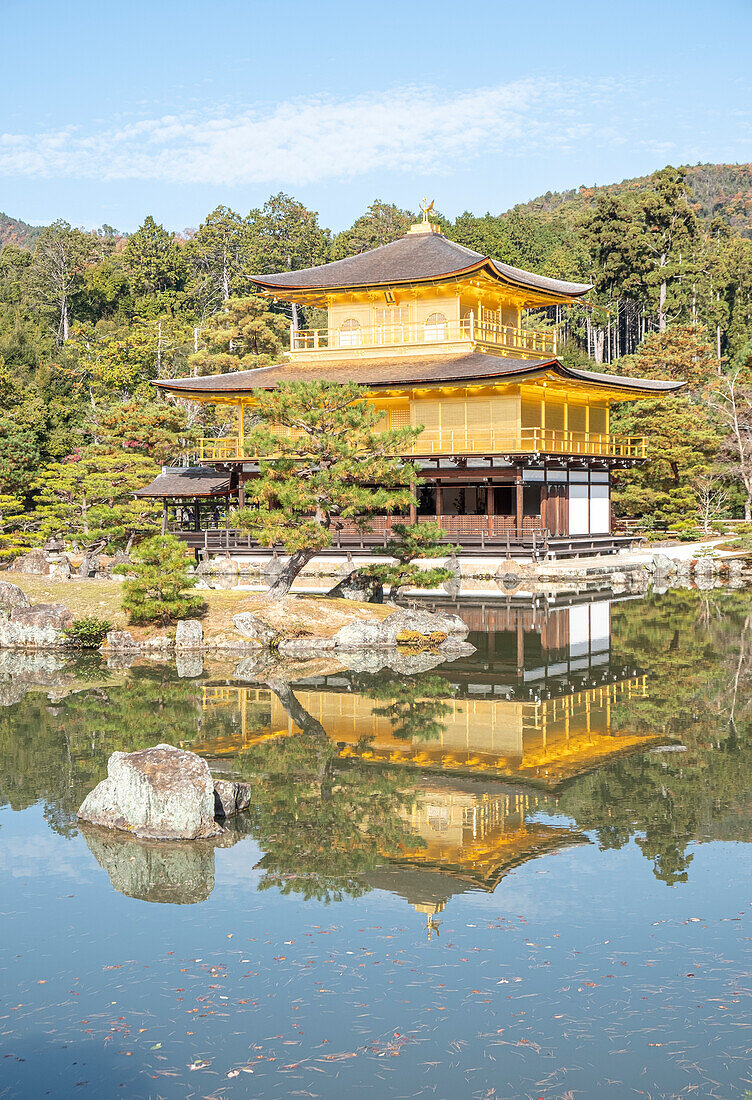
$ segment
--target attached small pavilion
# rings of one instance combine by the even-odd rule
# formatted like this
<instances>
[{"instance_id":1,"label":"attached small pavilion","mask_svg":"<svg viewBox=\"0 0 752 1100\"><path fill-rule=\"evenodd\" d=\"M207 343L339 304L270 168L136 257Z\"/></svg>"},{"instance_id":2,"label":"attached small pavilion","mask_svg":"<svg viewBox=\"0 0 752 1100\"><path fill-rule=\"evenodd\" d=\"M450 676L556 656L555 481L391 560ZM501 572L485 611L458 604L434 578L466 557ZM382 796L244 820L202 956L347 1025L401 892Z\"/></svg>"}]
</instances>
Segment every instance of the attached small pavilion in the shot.
<instances>
[{"instance_id":1,"label":"attached small pavilion","mask_svg":"<svg viewBox=\"0 0 752 1100\"><path fill-rule=\"evenodd\" d=\"M612 435L609 422L611 403L666 396L683 383L632 378L567 367L557 357L555 328L530 328L530 315L551 306L565 306L580 300L592 287L527 272L448 240L424 213L424 218L397 241L352 257L308 269L252 277L257 289L273 301L327 309L327 327L303 330L291 326L289 352L273 366L204 377L160 380L154 384L166 393L193 401L233 406L238 414L236 435L200 440L198 462L228 483L227 500L243 502L246 485L257 475L256 456L245 447L244 424L259 392L296 379L357 383L363 386L388 428L408 425L423 428L409 455L419 463L422 482L411 519L436 519L450 540L475 549L503 550L508 555L588 553L616 549L622 540L612 530L610 499L613 472L645 461L645 438ZM393 522L406 517L376 516L365 535L355 524L342 522L334 544L346 549L373 548L387 540ZM183 531L190 545L242 553L252 548L247 537L200 523L199 530ZM193 515L205 515L190 495L192 472L170 471L170 497L163 496L159 480L140 494L193 503Z\"/></svg>"}]
</instances>

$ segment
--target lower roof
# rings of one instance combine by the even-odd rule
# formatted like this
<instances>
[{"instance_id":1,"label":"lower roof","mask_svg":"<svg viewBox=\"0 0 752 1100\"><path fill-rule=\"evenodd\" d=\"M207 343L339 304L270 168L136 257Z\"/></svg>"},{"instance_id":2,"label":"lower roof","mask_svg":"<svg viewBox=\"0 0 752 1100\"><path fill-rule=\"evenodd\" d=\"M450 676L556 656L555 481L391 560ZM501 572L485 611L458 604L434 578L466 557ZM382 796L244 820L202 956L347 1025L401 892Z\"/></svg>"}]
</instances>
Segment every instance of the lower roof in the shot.
<instances>
[{"instance_id":1,"label":"lower roof","mask_svg":"<svg viewBox=\"0 0 752 1100\"><path fill-rule=\"evenodd\" d=\"M228 494L230 489L230 480L228 475L218 474L216 470L206 467L188 467L164 470L151 484L135 491L134 496L141 498L156 498L163 499L223 496Z\"/></svg>"},{"instance_id":2,"label":"lower roof","mask_svg":"<svg viewBox=\"0 0 752 1100\"><path fill-rule=\"evenodd\" d=\"M640 379L569 368L555 358L524 360L473 352L464 354L356 360L352 358L315 363L299 363L290 361L254 369L200 377L153 381L154 385L167 392L209 400L215 395L218 400L251 394L258 389L271 389L281 383L304 381L354 382L370 388L480 382L498 379L514 381L549 370L565 380L582 381L594 386L646 394L670 392L681 388L686 383L667 380Z\"/></svg>"}]
</instances>

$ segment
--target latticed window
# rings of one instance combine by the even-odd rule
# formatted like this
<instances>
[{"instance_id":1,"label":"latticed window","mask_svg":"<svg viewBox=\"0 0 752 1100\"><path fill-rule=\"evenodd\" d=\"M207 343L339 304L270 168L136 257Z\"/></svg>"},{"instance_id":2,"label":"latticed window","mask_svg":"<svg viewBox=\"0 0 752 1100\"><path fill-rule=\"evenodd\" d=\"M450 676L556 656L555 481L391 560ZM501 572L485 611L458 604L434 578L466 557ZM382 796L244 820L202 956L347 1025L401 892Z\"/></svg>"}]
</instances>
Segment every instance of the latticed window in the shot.
<instances>
[{"instance_id":1,"label":"latticed window","mask_svg":"<svg viewBox=\"0 0 752 1100\"><path fill-rule=\"evenodd\" d=\"M449 813L447 808L432 805L427 808L427 815L429 827L436 832L445 832L449 827Z\"/></svg>"},{"instance_id":2,"label":"latticed window","mask_svg":"<svg viewBox=\"0 0 752 1100\"><path fill-rule=\"evenodd\" d=\"M374 307L374 321L375 325L388 327L408 324L410 320L410 309L409 305L398 306L385 308L383 307Z\"/></svg>"},{"instance_id":3,"label":"latticed window","mask_svg":"<svg viewBox=\"0 0 752 1100\"><path fill-rule=\"evenodd\" d=\"M354 318L349 318L344 321L340 327L340 340L341 346L346 347L359 346L362 342L361 326L359 321Z\"/></svg>"},{"instance_id":4,"label":"latticed window","mask_svg":"<svg viewBox=\"0 0 752 1100\"><path fill-rule=\"evenodd\" d=\"M425 337L426 341L445 341L448 337L448 325L446 315L437 312L430 315L425 322Z\"/></svg>"}]
</instances>

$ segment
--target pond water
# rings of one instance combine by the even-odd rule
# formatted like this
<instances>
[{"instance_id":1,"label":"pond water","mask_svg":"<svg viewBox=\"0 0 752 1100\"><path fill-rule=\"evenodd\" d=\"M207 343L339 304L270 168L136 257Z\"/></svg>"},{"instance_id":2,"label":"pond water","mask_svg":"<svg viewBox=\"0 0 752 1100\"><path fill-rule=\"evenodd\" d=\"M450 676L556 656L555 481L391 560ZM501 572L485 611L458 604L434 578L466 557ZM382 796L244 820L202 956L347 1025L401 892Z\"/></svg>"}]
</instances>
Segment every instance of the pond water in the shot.
<instances>
[{"instance_id":1,"label":"pond water","mask_svg":"<svg viewBox=\"0 0 752 1100\"><path fill-rule=\"evenodd\" d=\"M3 654L0 666L0 1097L318 1097L743 1097L752 1084L750 1057L750 841L752 837L752 593L718 589L612 602L601 596L562 607L496 601L461 604L477 652L444 665L425 653L399 658L396 672L371 659L346 670L331 661L303 662L283 675L247 660L232 664L139 664ZM237 818L218 843L160 844L77 826L75 812L83 797L105 774L108 754L162 741L188 746L209 758L213 773L242 775L254 784L253 810Z\"/></svg>"}]
</instances>

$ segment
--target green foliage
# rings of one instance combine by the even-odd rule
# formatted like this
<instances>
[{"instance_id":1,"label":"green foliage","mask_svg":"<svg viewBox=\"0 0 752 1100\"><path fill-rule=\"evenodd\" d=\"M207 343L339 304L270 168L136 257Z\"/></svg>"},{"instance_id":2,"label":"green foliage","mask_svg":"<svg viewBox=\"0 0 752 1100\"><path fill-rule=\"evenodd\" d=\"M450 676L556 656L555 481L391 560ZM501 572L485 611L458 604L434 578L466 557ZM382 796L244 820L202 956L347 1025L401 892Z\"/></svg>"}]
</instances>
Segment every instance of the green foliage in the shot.
<instances>
[{"instance_id":1,"label":"green foliage","mask_svg":"<svg viewBox=\"0 0 752 1100\"><path fill-rule=\"evenodd\" d=\"M182 287L186 274L185 258L178 244L169 233L149 215L141 227L128 239L123 254L123 263L135 295L164 306L176 302L176 294Z\"/></svg>"},{"instance_id":2,"label":"green foliage","mask_svg":"<svg viewBox=\"0 0 752 1100\"><path fill-rule=\"evenodd\" d=\"M43 538L58 532L68 539L90 541L104 539L110 549L124 549L158 527L159 505L156 501L133 498L134 491L150 481L159 473L160 468L151 457L141 452L106 443L89 445L71 454L63 461L49 464L39 475L33 484L36 494L34 517Z\"/></svg>"},{"instance_id":3,"label":"green foliage","mask_svg":"<svg viewBox=\"0 0 752 1100\"><path fill-rule=\"evenodd\" d=\"M112 625L110 621L93 615L88 615L75 619L71 625L64 632L67 642L74 646L84 648L97 648L104 640Z\"/></svg>"},{"instance_id":4,"label":"green foliage","mask_svg":"<svg viewBox=\"0 0 752 1100\"><path fill-rule=\"evenodd\" d=\"M227 299L220 312L211 317L202 330L201 336L206 348L191 356L189 361L191 369L197 374L214 374L266 365L279 359L288 327L283 317L270 311L267 300L255 295Z\"/></svg>"},{"instance_id":5,"label":"green foliage","mask_svg":"<svg viewBox=\"0 0 752 1100\"><path fill-rule=\"evenodd\" d=\"M117 572L129 575L123 583L122 606L132 623L160 622L164 625L200 612L203 607L202 599L189 595L196 582L195 577L189 574L190 562L186 545L172 535L156 535L145 540L132 552L133 565L115 566Z\"/></svg>"},{"instance_id":6,"label":"green foliage","mask_svg":"<svg viewBox=\"0 0 752 1100\"><path fill-rule=\"evenodd\" d=\"M357 219L351 228L340 233L333 239L331 260L336 260L387 244L404 235L416 220L416 216L409 211L400 209L394 205L375 200L364 214Z\"/></svg>"},{"instance_id":7,"label":"green foliage","mask_svg":"<svg viewBox=\"0 0 752 1100\"><path fill-rule=\"evenodd\" d=\"M451 579L454 574L451 570L442 567L426 568L413 564L414 559L443 557L459 551L459 547L442 542L443 532L435 522L422 522L414 524L393 524L394 536L384 547L383 554L397 559L396 564L371 565L357 571L362 575L375 578L393 591L403 587L434 588Z\"/></svg>"},{"instance_id":8,"label":"green foliage","mask_svg":"<svg viewBox=\"0 0 752 1100\"><path fill-rule=\"evenodd\" d=\"M208 215L189 244L187 254L194 273L193 291L201 302L209 308L216 308L232 297L248 251L248 225L241 216L225 206L220 205Z\"/></svg>"}]
</instances>

